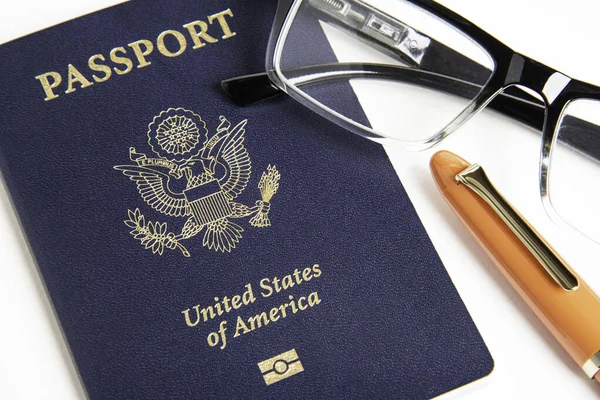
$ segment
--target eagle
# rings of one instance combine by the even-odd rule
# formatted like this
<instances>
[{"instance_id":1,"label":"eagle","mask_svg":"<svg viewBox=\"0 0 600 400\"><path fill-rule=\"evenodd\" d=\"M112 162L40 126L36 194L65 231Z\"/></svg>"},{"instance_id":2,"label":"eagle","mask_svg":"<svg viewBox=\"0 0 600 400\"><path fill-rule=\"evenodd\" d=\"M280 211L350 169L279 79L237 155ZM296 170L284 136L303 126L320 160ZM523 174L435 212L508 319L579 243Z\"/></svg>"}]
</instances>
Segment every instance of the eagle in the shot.
<instances>
[{"instance_id":1,"label":"eagle","mask_svg":"<svg viewBox=\"0 0 600 400\"><path fill-rule=\"evenodd\" d=\"M225 117L220 117L221 123L216 134L205 141L199 154L180 163L171 163L176 168L170 168L158 163L144 163L139 160L147 160L145 155L130 150L132 161L138 161L138 165L120 165L114 167L134 182L143 200L156 211L171 217L188 217L181 234L175 237L176 240L184 240L197 235L204 230L203 246L218 252L230 252L237 244L242 236L243 228L229 218L242 218L255 214L268 214L269 203L259 200L253 208L233 201L245 190L251 176L251 159L244 144L247 120L242 121L232 129L230 124ZM181 188L185 185L185 191L172 190L176 180ZM278 188L274 187L269 200ZM254 221L264 220L266 215ZM205 196L196 198L191 196Z\"/></svg>"}]
</instances>

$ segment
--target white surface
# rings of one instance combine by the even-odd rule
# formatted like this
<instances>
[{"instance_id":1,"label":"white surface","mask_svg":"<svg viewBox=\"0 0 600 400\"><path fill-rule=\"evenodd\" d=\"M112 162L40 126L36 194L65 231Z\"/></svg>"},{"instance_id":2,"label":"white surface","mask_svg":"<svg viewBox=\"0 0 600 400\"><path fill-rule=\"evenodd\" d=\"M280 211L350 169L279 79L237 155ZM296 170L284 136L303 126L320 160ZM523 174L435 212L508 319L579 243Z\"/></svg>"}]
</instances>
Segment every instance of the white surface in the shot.
<instances>
[{"instance_id":1,"label":"white surface","mask_svg":"<svg viewBox=\"0 0 600 400\"><path fill-rule=\"evenodd\" d=\"M496 362L496 369L489 378L445 397L469 399L508 399L531 398L562 399L590 399L600 397L600 386L587 380L502 277L445 204L434 186L428 167L429 158L438 149L448 149L473 162L481 162L499 189L547 238L596 291L600 293L600 267L597 263L598 246L552 224L543 211L537 191L537 170L539 136L497 114L483 113L471 121L434 150L418 153L409 153L390 150L394 164L456 286L473 317ZM5 192L0 190L0 300L0 399L73 399L85 397L82 389ZM558 1L552 0L506 0L493 2L470 0L442 0L446 4L514 48L570 75L600 85L597 20L600 6L585 0ZM3 0L0 4L0 43L119 2L112 0L27 0L13 1Z\"/></svg>"}]
</instances>

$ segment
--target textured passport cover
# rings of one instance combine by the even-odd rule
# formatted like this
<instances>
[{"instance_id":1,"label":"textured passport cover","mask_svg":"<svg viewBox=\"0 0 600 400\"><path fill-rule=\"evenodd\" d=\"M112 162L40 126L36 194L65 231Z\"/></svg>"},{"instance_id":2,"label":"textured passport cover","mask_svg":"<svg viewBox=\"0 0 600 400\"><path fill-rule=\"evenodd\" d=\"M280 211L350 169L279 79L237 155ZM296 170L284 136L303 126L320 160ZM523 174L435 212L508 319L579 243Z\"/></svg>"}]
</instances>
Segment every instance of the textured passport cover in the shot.
<instances>
[{"instance_id":1,"label":"textured passport cover","mask_svg":"<svg viewBox=\"0 0 600 400\"><path fill-rule=\"evenodd\" d=\"M493 361L424 230L382 147L346 133L286 98L246 108L233 107L217 86L222 79L263 71L265 49L275 7L275 1L154 1L134 1L75 20L0 47L0 168L89 396L96 399L291 398L430 398L480 378L492 371ZM345 105L361 112L357 103Z\"/></svg>"}]
</instances>

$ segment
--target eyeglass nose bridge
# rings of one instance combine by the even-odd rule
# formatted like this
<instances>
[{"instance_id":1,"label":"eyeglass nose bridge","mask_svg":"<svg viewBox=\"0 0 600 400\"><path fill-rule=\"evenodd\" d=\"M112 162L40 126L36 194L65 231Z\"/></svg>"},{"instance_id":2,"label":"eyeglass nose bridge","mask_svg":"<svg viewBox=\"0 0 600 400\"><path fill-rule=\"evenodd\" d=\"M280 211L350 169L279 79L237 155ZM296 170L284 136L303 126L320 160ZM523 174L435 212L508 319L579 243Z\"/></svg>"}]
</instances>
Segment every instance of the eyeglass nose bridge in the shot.
<instances>
[{"instance_id":1,"label":"eyeglass nose bridge","mask_svg":"<svg viewBox=\"0 0 600 400\"><path fill-rule=\"evenodd\" d=\"M507 88L514 85L523 86L533 91L542 97L547 106L551 105L570 82L571 78L539 62L518 53L514 53L505 71L503 87Z\"/></svg>"},{"instance_id":2,"label":"eyeglass nose bridge","mask_svg":"<svg viewBox=\"0 0 600 400\"><path fill-rule=\"evenodd\" d=\"M545 116L548 106L545 95L520 83L506 83L505 75L501 74L495 74L481 91L460 114L435 136L426 143L426 147L433 146L461 127L485 108L494 101L502 101L509 97L509 102L504 103L501 108L512 117L542 132L545 125ZM520 86L528 88L539 96L535 96L525 91L519 90L518 94L504 93L509 89ZM525 104L527 107L525 114L519 115ZM531 112L535 110L535 114Z\"/></svg>"},{"instance_id":3,"label":"eyeglass nose bridge","mask_svg":"<svg viewBox=\"0 0 600 400\"><path fill-rule=\"evenodd\" d=\"M513 87L517 87L533 93L532 96L538 97L536 102L536 106L545 111L550 107L567 86L571 80L571 78L535 60L518 53L513 53L513 55L507 64L498 66L487 87L480 95L481 99L475 99L486 105L498 96ZM521 101L533 103L522 98ZM544 126L540 126L540 131Z\"/></svg>"},{"instance_id":4,"label":"eyeglass nose bridge","mask_svg":"<svg viewBox=\"0 0 600 400\"><path fill-rule=\"evenodd\" d=\"M519 86L527 88L538 94L543 102L544 111L543 124L540 128L542 135L542 145L540 157L540 169L539 173L541 197L544 201L548 201L548 175L551 146L562 108L561 102L557 102L556 107L552 107L556 100L573 79L539 62L515 52L506 71L503 91L512 86Z\"/></svg>"},{"instance_id":5,"label":"eyeglass nose bridge","mask_svg":"<svg viewBox=\"0 0 600 400\"><path fill-rule=\"evenodd\" d=\"M429 141L429 145L434 145L459 128L481 111L490 103L511 88L516 87L525 88L537 95L537 100L533 95L513 96L513 98L518 99L521 104L526 103L530 109L537 109L536 121L539 126L533 126L541 132L545 130L547 111L557 98L569 84L571 78L545 65L518 53L514 53L509 62L503 65L498 65L490 80L476 98L472 100L468 107L433 138ZM532 126L532 121L521 121ZM518 119L518 115L511 115Z\"/></svg>"}]
</instances>

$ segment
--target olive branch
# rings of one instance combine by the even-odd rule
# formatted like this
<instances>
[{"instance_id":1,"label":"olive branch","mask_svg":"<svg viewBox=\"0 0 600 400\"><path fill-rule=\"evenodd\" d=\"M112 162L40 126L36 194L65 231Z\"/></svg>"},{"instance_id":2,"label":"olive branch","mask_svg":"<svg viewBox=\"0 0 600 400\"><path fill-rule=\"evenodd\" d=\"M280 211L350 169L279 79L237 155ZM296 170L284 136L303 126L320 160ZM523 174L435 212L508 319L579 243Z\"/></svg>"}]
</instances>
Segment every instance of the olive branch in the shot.
<instances>
[{"instance_id":1,"label":"olive branch","mask_svg":"<svg viewBox=\"0 0 600 400\"><path fill-rule=\"evenodd\" d=\"M179 249L185 257L190 257L190 253L179 241L180 237L171 232L167 232L167 223L153 222L146 222L145 218L136 207L135 211L128 210L128 215L129 219L123 222L131 229L130 233L135 239L140 241L143 246L147 249L151 249L154 254L163 255L165 248L172 250Z\"/></svg>"}]
</instances>

